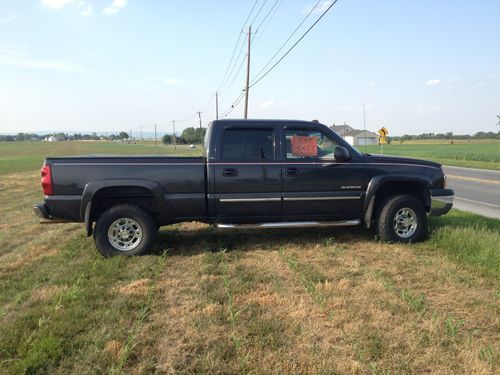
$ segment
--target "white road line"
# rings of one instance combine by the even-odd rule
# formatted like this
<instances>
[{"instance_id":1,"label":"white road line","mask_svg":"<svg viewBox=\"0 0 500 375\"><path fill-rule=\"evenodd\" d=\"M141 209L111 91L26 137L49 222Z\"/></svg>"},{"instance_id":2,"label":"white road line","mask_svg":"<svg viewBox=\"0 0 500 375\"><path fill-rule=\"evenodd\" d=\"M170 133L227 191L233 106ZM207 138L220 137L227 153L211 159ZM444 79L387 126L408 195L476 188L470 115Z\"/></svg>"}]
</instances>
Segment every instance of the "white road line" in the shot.
<instances>
[{"instance_id":1,"label":"white road line","mask_svg":"<svg viewBox=\"0 0 500 375\"><path fill-rule=\"evenodd\" d=\"M500 208L500 205L498 205L482 202L468 199L456 196L455 195L455 199L463 200L464 201L473 203L478 204L484 205L497 208Z\"/></svg>"},{"instance_id":2,"label":"white road line","mask_svg":"<svg viewBox=\"0 0 500 375\"><path fill-rule=\"evenodd\" d=\"M487 173L500 174L500 171L496 170L481 169L475 168L461 167L453 166L443 165L443 168L447 169L448 168L453 169L457 169L465 171L472 171L483 172Z\"/></svg>"}]
</instances>

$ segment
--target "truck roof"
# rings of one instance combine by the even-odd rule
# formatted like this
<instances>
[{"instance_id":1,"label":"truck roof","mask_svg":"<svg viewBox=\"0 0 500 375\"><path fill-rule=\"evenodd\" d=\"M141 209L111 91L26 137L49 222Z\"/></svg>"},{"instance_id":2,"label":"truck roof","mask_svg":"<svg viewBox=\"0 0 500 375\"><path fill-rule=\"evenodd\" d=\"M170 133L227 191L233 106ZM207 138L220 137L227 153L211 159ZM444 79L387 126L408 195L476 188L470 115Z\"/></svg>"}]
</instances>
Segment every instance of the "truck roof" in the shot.
<instances>
[{"instance_id":1,"label":"truck roof","mask_svg":"<svg viewBox=\"0 0 500 375\"><path fill-rule=\"evenodd\" d=\"M260 126L264 124L284 124L282 123L291 124L309 124L313 123L320 125L325 125L315 121L318 120L308 121L304 120L284 119L221 119L212 121L213 126L219 123L223 124L227 123L236 124L243 124L251 126Z\"/></svg>"}]
</instances>

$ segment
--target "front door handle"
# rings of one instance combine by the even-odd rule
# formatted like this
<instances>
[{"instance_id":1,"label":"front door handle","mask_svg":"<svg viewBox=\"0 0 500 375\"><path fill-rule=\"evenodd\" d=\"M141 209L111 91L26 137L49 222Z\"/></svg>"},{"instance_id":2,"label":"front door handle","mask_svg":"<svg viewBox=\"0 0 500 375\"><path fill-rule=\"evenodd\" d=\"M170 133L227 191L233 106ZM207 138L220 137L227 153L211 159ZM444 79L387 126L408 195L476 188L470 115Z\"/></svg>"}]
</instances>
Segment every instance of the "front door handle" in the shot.
<instances>
[{"instance_id":1,"label":"front door handle","mask_svg":"<svg viewBox=\"0 0 500 375\"><path fill-rule=\"evenodd\" d=\"M226 168L222 170L222 175L228 177L237 176L237 169Z\"/></svg>"},{"instance_id":2,"label":"front door handle","mask_svg":"<svg viewBox=\"0 0 500 375\"><path fill-rule=\"evenodd\" d=\"M285 168L285 175L297 175L299 172L297 168Z\"/></svg>"}]
</instances>

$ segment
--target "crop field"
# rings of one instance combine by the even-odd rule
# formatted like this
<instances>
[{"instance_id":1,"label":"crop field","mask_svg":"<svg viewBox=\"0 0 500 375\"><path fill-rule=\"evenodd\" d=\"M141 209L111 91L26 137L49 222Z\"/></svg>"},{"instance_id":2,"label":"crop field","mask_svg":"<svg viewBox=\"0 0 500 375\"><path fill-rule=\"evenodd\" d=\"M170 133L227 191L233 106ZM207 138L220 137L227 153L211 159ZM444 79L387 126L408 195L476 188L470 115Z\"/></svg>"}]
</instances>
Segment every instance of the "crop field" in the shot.
<instances>
[{"instance_id":1,"label":"crop field","mask_svg":"<svg viewBox=\"0 0 500 375\"><path fill-rule=\"evenodd\" d=\"M370 232L361 229L253 230L221 231L200 223L187 223L161 228L156 247L150 255L132 258L117 257L109 259L100 257L80 224L40 225L31 211L32 204L43 200L39 180L39 169L46 154L116 153L174 153L173 148L93 142L65 142L56 144L40 143L0 143L0 373L115 373L326 374L494 374L499 372L500 325L500 221L454 210L445 217L430 219L431 233L428 242L412 245L379 243ZM196 154L201 150L177 147L176 154Z\"/></svg>"},{"instance_id":2,"label":"crop field","mask_svg":"<svg viewBox=\"0 0 500 375\"><path fill-rule=\"evenodd\" d=\"M414 141L401 144L397 142L383 146L383 153L389 155L405 156L432 160L446 165L500 170L500 141L490 140L468 142L457 140L456 139L452 145L448 139L446 143L435 141ZM381 151L380 146L368 146L366 149L368 153L379 154ZM358 149L364 152L364 147L359 145Z\"/></svg>"}]
</instances>

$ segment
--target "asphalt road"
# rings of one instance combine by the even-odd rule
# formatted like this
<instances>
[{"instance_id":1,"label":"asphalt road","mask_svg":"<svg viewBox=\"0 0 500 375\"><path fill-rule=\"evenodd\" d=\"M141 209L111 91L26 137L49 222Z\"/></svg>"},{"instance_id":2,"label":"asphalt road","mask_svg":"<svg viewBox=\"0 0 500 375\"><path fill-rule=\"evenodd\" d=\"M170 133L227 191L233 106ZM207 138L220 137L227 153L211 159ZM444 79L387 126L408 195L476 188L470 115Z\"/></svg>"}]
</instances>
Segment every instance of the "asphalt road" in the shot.
<instances>
[{"instance_id":1,"label":"asphalt road","mask_svg":"<svg viewBox=\"0 0 500 375\"><path fill-rule=\"evenodd\" d=\"M479 214L485 216L500 219L500 171L496 171L448 166L443 166L445 172L448 178L448 187L455 191L454 207L458 209Z\"/></svg>"}]
</instances>

